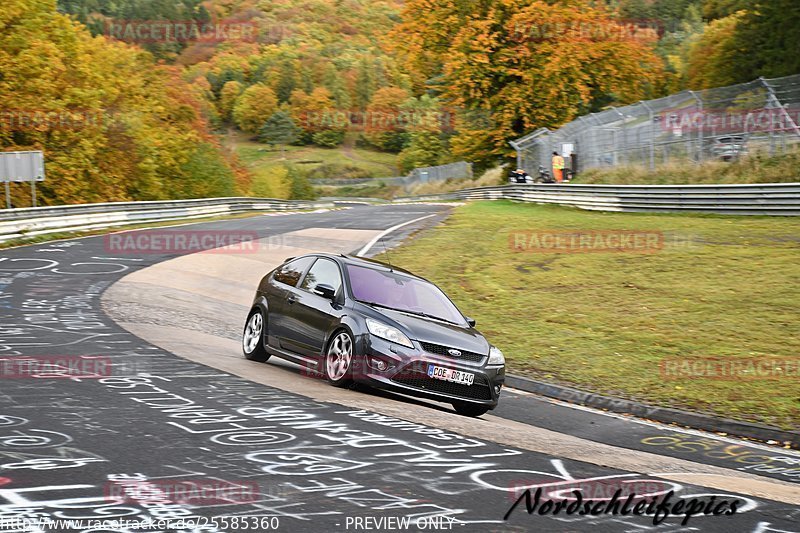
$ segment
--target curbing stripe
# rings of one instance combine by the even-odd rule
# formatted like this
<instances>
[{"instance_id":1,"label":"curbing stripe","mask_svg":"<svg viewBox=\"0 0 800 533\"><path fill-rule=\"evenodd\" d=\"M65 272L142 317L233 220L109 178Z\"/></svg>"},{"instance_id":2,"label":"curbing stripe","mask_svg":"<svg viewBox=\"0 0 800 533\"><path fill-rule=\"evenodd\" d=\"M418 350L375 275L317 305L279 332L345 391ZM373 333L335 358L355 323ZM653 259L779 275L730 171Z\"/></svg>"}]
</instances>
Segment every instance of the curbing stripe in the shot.
<instances>
[{"instance_id":1,"label":"curbing stripe","mask_svg":"<svg viewBox=\"0 0 800 533\"><path fill-rule=\"evenodd\" d=\"M567 402L623 414L627 414L664 423L681 425L711 432L721 433L764 441L776 441L789 444L793 449L800 449L800 431L788 431L766 425L744 422L676 409L658 407L630 400L601 395L568 387L507 374L505 383L508 387Z\"/></svg>"}]
</instances>

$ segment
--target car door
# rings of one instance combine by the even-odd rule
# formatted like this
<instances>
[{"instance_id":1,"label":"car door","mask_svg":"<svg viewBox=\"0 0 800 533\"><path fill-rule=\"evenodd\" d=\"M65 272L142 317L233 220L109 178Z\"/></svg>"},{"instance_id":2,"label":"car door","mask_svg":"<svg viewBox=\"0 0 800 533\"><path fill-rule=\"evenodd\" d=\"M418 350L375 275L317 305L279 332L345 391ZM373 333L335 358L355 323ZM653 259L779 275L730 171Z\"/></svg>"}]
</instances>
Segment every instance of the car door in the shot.
<instances>
[{"instance_id":1,"label":"car door","mask_svg":"<svg viewBox=\"0 0 800 533\"><path fill-rule=\"evenodd\" d=\"M267 322L268 341L269 345L277 347L281 346L281 340L285 333L286 318L284 314L287 307L287 300L300 281L307 270L313 263L316 257L310 256L289 261L277 269L265 287L265 294L269 307Z\"/></svg>"},{"instance_id":2,"label":"car door","mask_svg":"<svg viewBox=\"0 0 800 533\"><path fill-rule=\"evenodd\" d=\"M322 353L325 335L341 315L341 305L316 293L315 289L320 285L327 285L333 288L338 300L342 292L342 275L339 265L330 258L318 258L303 279L297 288L292 289L291 294L287 299L286 305L284 329L285 333L281 340L283 348L308 357L316 358Z\"/></svg>"}]
</instances>

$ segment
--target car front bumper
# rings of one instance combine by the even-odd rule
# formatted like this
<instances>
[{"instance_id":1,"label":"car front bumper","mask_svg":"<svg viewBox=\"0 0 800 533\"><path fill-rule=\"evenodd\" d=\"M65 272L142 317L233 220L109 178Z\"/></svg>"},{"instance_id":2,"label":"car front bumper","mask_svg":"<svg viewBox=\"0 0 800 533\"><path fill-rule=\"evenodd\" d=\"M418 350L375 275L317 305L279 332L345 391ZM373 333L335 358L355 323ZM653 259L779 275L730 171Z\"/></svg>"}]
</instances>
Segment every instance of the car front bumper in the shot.
<instances>
[{"instance_id":1,"label":"car front bumper","mask_svg":"<svg viewBox=\"0 0 800 533\"><path fill-rule=\"evenodd\" d=\"M492 409L497 406L505 378L505 366L486 366L487 355L481 362L462 361L456 358L434 354L424 350L418 341L413 341L414 348L409 348L389 342L371 335L365 335L358 344L362 347L354 361L355 369L352 377L357 381L381 389L390 390L414 396L448 402L466 402L485 405ZM428 377L428 365L453 369L474 374L473 385L460 384ZM384 371L379 368L381 360L388 366Z\"/></svg>"}]
</instances>

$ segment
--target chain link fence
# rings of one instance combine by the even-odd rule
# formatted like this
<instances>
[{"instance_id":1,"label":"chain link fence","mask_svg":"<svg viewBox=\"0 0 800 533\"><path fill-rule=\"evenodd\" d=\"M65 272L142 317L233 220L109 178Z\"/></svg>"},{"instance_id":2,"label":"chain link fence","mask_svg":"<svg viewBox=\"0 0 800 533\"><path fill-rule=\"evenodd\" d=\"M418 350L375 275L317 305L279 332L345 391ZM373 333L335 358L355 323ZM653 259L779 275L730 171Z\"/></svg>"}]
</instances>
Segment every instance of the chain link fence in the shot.
<instances>
[{"instance_id":1,"label":"chain link fence","mask_svg":"<svg viewBox=\"0 0 800 533\"><path fill-rule=\"evenodd\" d=\"M517 150L518 166L532 173L540 166L550 169L552 153L557 152L565 157L568 168L576 172L592 168L638 165L653 169L658 165L680 162L730 161L759 152L772 155L792 148L800 144L800 75L773 79L762 78L748 83L700 91L686 91L656 100L644 101L624 107L611 107L604 111L583 116L554 131L543 128L510 143Z\"/></svg>"}]
</instances>

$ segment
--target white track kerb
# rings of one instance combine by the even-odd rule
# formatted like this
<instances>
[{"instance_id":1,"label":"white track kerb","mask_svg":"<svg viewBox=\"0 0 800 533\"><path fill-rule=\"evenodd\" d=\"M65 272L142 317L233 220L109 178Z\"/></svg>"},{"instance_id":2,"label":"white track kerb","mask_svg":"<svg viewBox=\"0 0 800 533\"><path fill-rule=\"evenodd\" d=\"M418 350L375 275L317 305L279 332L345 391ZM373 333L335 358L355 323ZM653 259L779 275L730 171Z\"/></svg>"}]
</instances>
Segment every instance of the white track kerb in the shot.
<instances>
[{"instance_id":1,"label":"white track kerb","mask_svg":"<svg viewBox=\"0 0 800 533\"><path fill-rule=\"evenodd\" d=\"M386 230L379 234L368 243L360 250L355 254L359 257L362 257L366 255L373 246L383 238L389 234L401 228L419 221L435 216L434 214L431 214L394 226Z\"/></svg>"}]
</instances>

